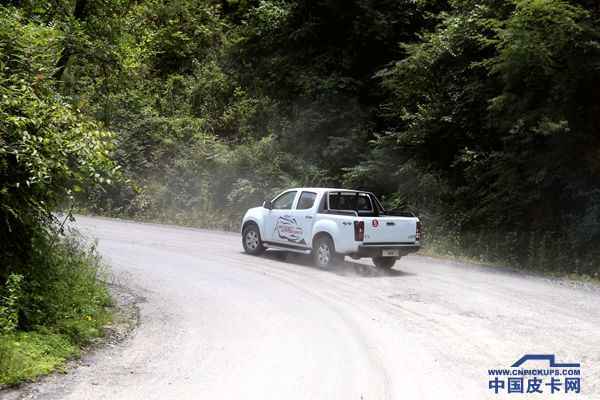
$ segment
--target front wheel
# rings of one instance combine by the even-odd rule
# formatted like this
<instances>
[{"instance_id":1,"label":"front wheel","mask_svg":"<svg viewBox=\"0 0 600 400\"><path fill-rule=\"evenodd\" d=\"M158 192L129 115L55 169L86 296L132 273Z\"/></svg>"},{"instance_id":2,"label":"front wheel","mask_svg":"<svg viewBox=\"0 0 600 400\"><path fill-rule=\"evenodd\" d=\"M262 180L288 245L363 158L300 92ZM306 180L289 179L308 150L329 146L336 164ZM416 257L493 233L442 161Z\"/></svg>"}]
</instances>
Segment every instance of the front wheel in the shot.
<instances>
[{"instance_id":1,"label":"front wheel","mask_svg":"<svg viewBox=\"0 0 600 400\"><path fill-rule=\"evenodd\" d=\"M313 248L313 257L315 265L320 268L324 269L328 269L340 261L341 255L336 254L334 244L332 240L329 236L319 236L315 241Z\"/></svg>"},{"instance_id":2,"label":"front wheel","mask_svg":"<svg viewBox=\"0 0 600 400\"><path fill-rule=\"evenodd\" d=\"M265 249L262 243L258 227L254 224L249 224L243 229L242 238L242 242L245 252L249 254L256 255L263 253Z\"/></svg>"},{"instance_id":3,"label":"front wheel","mask_svg":"<svg viewBox=\"0 0 600 400\"><path fill-rule=\"evenodd\" d=\"M394 265L396 261L396 258L392 257L373 257L372 260L376 267L384 269L391 269Z\"/></svg>"}]
</instances>

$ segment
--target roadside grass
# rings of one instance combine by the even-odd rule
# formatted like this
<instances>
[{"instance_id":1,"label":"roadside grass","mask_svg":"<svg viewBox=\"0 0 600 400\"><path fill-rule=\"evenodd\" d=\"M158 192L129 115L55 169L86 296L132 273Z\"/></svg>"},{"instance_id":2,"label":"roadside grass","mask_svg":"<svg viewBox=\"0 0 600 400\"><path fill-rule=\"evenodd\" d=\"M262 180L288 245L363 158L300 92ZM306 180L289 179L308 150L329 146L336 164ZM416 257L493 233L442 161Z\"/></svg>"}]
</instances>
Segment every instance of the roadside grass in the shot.
<instances>
[{"instance_id":1,"label":"roadside grass","mask_svg":"<svg viewBox=\"0 0 600 400\"><path fill-rule=\"evenodd\" d=\"M0 336L0 385L12 385L26 380L30 380L40 375L47 374L60 367L66 360L79 355L79 348L65 335L51 333L29 332L18 332Z\"/></svg>"},{"instance_id":2,"label":"roadside grass","mask_svg":"<svg viewBox=\"0 0 600 400\"><path fill-rule=\"evenodd\" d=\"M574 251L566 251L562 248L551 244L547 237L541 236L531 236L528 241L527 247L523 249L519 247L519 242L510 243L511 234L497 233L493 235L482 233L472 234L466 238L452 233L436 232L425 237L424 245L418 254L425 256L497 268L508 269L555 278L566 278L573 281L588 283L600 284L600 267L594 255L578 255L573 258Z\"/></svg>"},{"instance_id":3,"label":"roadside grass","mask_svg":"<svg viewBox=\"0 0 600 400\"><path fill-rule=\"evenodd\" d=\"M34 241L34 252L28 267L14 270L5 284L0 286L0 387L12 385L27 381L61 368L67 360L79 356L82 349L104 334L104 326L110 323L112 317L109 308L111 301L105 278L105 272L94 246L85 245L81 239L71 236L57 240L41 233Z\"/></svg>"},{"instance_id":4,"label":"roadside grass","mask_svg":"<svg viewBox=\"0 0 600 400\"><path fill-rule=\"evenodd\" d=\"M439 253L425 246L416 254L418 255L446 261L454 261L466 264L470 264L476 266L480 266L499 269L549 278L562 279L566 279L570 281L600 286L600 275L596 274L579 273L573 272L558 271L539 269L530 269L508 264L500 261L495 262L483 260L477 257L450 253Z\"/></svg>"}]
</instances>

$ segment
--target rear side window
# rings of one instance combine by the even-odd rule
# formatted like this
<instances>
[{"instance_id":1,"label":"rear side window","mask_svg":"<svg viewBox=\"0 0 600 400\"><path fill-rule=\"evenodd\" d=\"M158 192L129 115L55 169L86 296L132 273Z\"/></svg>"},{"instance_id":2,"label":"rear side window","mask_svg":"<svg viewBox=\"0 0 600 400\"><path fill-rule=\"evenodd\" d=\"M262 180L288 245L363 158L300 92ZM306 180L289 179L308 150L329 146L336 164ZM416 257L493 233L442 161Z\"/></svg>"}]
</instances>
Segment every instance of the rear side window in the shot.
<instances>
[{"instance_id":1,"label":"rear side window","mask_svg":"<svg viewBox=\"0 0 600 400\"><path fill-rule=\"evenodd\" d=\"M292 207L293 202L297 192L295 191L290 191L292 192L288 192L284 193L272 202L272 209L277 209L275 210L284 209L291 209Z\"/></svg>"},{"instance_id":2,"label":"rear side window","mask_svg":"<svg viewBox=\"0 0 600 400\"><path fill-rule=\"evenodd\" d=\"M296 209L300 210L309 209L313 207L316 197L316 193L310 192L302 192L297 205Z\"/></svg>"},{"instance_id":3,"label":"rear side window","mask_svg":"<svg viewBox=\"0 0 600 400\"><path fill-rule=\"evenodd\" d=\"M358 196L357 201L357 210L360 211L372 211L373 209L372 204L371 206L371 201L368 195L362 194Z\"/></svg>"}]
</instances>

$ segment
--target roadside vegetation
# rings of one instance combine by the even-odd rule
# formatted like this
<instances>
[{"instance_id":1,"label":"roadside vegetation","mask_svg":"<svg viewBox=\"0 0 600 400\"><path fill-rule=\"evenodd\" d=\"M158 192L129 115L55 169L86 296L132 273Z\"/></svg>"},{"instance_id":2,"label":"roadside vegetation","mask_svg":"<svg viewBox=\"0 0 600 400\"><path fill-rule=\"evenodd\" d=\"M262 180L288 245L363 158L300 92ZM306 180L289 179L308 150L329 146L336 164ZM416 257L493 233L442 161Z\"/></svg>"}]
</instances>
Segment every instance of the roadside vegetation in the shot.
<instances>
[{"instance_id":1,"label":"roadside vegetation","mask_svg":"<svg viewBox=\"0 0 600 400\"><path fill-rule=\"evenodd\" d=\"M98 0L12 0L0 6L0 318L0 381L13 382L38 372L18 373L22 365L37 364L26 371L42 371L76 353L77 346L99 333L107 297L97 273L98 261L88 250L64 237L51 212L72 207L91 213L215 228L237 229L243 211L289 186L346 186L374 191L389 206L414 211L424 222L428 251L532 269L599 276L600 248L600 6L593 0L372 0L350 1L324 0Z\"/></svg>"},{"instance_id":2,"label":"roadside vegetation","mask_svg":"<svg viewBox=\"0 0 600 400\"><path fill-rule=\"evenodd\" d=\"M36 249L26 271L10 274L6 283L3 294L0 298L0 385L9 385L47 373L62 365L65 361L78 355L81 347L89 345L92 340L102 335L102 327L111 321L107 308L110 304L110 297L104 283L100 280L102 269L98 258L92 249L84 249L76 239L65 239L53 245L38 238L33 243Z\"/></svg>"},{"instance_id":3,"label":"roadside vegetation","mask_svg":"<svg viewBox=\"0 0 600 400\"><path fill-rule=\"evenodd\" d=\"M0 386L12 384L46 373L59 366L67 359L77 355L81 347L102 333L102 326L111 318L106 311L110 299L101 275L101 264L93 248L85 247L76 237L63 235L63 224L58 222L52 212L73 202L79 187L89 187L106 181L118 171L110 158L112 136L93 120L79 112L56 91L57 81L51 77L60 54L59 41L61 33L57 28L26 19L20 11L3 5L0 9L0 283Z\"/></svg>"}]
</instances>

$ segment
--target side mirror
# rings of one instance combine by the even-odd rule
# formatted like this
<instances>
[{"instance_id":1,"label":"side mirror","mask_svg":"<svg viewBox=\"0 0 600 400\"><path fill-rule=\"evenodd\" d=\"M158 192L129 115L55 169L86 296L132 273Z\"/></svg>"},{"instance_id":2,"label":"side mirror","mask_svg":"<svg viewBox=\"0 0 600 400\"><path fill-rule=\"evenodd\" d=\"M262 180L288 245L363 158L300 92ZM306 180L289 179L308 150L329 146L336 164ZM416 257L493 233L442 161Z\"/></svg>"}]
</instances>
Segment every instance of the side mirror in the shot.
<instances>
[{"instance_id":1,"label":"side mirror","mask_svg":"<svg viewBox=\"0 0 600 400\"><path fill-rule=\"evenodd\" d=\"M271 210L272 208L272 204L270 200L265 200L263 203L263 207L266 209Z\"/></svg>"}]
</instances>

